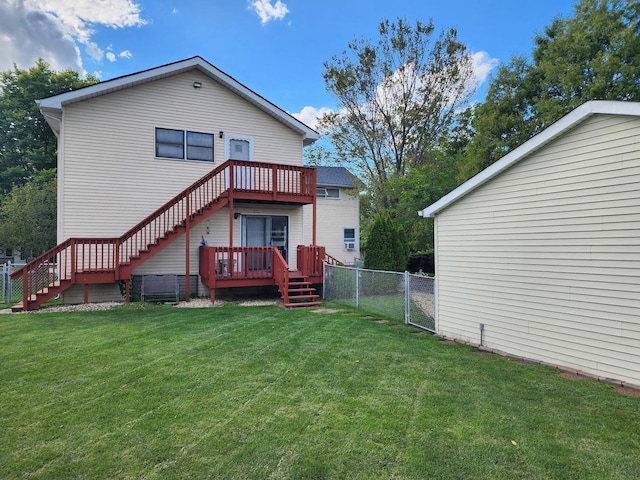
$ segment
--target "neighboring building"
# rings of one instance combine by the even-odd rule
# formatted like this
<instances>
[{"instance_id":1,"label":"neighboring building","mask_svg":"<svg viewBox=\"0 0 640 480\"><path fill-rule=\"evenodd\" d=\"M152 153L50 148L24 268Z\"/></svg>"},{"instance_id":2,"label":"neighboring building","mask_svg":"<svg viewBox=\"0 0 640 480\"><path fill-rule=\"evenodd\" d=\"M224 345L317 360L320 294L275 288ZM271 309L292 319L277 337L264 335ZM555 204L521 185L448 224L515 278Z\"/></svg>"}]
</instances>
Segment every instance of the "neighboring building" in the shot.
<instances>
[{"instance_id":1,"label":"neighboring building","mask_svg":"<svg viewBox=\"0 0 640 480\"><path fill-rule=\"evenodd\" d=\"M318 166L317 171L317 243L324 246L331 255L345 265L353 265L360 256L359 233L359 193L354 182L354 177L345 167ZM309 204L305 209L305 220L312 218L312 208ZM310 237L311 229L307 227L305 241L306 245L312 243Z\"/></svg>"},{"instance_id":2,"label":"neighboring building","mask_svg":"<svg viewBox=\"0 0 640 480\"><path fill-rule=\"evenodd\" d=\"M24 263L20 256L20 252L17 250L10 247L0 247L0 264L6 264L7 262L16 263Z\"/></svg>"},{"instance_id":3,"label":"neighboring building","mask_svg":"<svg viewBox=\"0 0 640 480\"><path fill-rule=\"evenodd\" d=\"M437 330L442 335L485 346L511 354L640 385L640 102L591 101L578 108L421 212L421 217L435 217L436 290Z\"/></svg>"},{"instance_id":4,"label":"neighboring building","mask_svg":"<svg viewBox=\"0 0 640 480\"><path fill-rule=\"evenodd\" d=\"M315 131L198 56L193 58L93 85L37 101L40 109L58 138L58 240L61 245L44 256L46 262L56 257L61 278L71 282L47 289L47 296L59 289L65 302L120 300L123 281L129 295L130 281L144 275L179 275L181 288L203 295L223 287L271 285L280 269L274 262L282 255L290 272L309 267L309 258L324 254L323 249L300 252L298 246L306 242L321 246L316 237L316 169L303 166L303 148L319 138ZM200 256L202 243L212 250Z\"/></svg>"}]
</instances>

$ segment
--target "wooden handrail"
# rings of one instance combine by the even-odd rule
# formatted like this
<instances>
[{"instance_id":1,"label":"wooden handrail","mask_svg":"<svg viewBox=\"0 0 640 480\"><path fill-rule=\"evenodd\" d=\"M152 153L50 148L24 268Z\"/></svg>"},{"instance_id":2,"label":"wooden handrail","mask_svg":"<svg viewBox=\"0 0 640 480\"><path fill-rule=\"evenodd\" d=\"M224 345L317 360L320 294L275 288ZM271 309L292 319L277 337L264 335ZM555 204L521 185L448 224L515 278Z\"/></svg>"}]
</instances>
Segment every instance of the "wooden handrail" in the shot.
<instances>
[{"instance_id":1,"label":"wooden handrail","mask_svg":"<svg viewBox=\"0 0 640 480\"><path fill-rule=\"evenodd\" d=\"M178 194L119 237L111 238L70 238L39 256L11 275L12 279L23 277L25 283L23 305L26 310L28 299L40 289L50 284L55 280L70 280L74 283L76 272L113 272L115 278L120 278L120 266L131 264L132 258L141 256L149 247L180 227L186 227L188 218L192 219L227 195L232 199L235 191L269 194L272 200L277 200L279 194L287 195L289 199L297 197L315 198L315 168L228 159ZM49 266L53 263L57 264L56 277L41 275L37 272L51 271ZM48 278L51 282L43 284Z\"/></svg>"},{"instance_id":2,"label":"wooden handrail","mask_svg":"<svg viewBox=\"0 0 640 480\"><path fill-rule=\"evenodd\" d=\"M272 247L273 253L273 273L275 282L282 296L283 302L285 305L289 303L289 299L288 295L289 291L289 266L277 248Z\"/></svg>"}]
</instances>

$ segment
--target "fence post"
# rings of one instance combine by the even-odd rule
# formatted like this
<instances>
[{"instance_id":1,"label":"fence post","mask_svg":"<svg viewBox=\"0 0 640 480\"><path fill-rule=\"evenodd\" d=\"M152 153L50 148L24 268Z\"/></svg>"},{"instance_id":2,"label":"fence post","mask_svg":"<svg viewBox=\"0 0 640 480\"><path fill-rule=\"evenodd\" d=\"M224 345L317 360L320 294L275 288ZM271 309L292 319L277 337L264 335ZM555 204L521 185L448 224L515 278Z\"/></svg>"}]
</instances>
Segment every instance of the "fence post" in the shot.
<instances>
[{"instance_id":1,"label":"fence post","mask_svg":"<svg viewBox=\"0 0 640 480\"><path fill-rule=\"evenodd\" d=\"M405 303L405 324L410 324L410 281L409 272L405 270L404 275L404 281Z\"/></svg>"},{"instance_id":2,"label":"fence post","mask_svg":"<svg viewBox=\"0 0 640 480\"><path fill-rule=\"evenodd\" d=\"M3 263L2 274L2 303L9 303L6 300L5 293L7 289L5 280L6 274L7 265Z\"/></svg>"},{"instance_id":3,"label":"fence post","mask_svg":"<svg viewBox=\"0 0 640 480\"><path fill-rule=\"evenodd\" d=\"M326 293L327 273L327 264L323 262L322 265L322 298L324 302L326 299Z\"/></svg>"},{"instance_id":4,"label":"fence post","mask_svg":"<svg viewBox=\"0 0 640 480\"><path fill-rule=\"evenodd\" d=\"M355 271L356 283L355 294L356 292L356 309L359 309L359 275L360 275L359 271L360 269L356 267L354 271Z\"/></svg>"}]
</instances>

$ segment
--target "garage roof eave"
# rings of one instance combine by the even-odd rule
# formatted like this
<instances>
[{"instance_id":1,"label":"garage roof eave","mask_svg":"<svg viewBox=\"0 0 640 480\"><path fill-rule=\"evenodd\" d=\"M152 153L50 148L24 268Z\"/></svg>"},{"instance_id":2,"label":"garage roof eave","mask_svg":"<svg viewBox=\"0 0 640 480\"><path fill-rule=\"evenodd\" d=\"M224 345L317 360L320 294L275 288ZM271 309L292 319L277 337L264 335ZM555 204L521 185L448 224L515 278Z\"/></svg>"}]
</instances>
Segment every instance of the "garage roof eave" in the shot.
<instances>
[{"instance_id":1,"label":"garage roof eave","mask_svg":"<svg viewBox=\"0 0 640 480\"><path fill-rule=\"evenodd\" d=\"M493 178L505 170L543 147L561 135L577 126L591 116L596 114L633 116L640 117L640 102L614 101L607 101L596 100L589 101L578 107L565 116L500 159L434 203L419 211L418 215L424 218L434 217L440 212Z\"/></svg>"}]
</instances>

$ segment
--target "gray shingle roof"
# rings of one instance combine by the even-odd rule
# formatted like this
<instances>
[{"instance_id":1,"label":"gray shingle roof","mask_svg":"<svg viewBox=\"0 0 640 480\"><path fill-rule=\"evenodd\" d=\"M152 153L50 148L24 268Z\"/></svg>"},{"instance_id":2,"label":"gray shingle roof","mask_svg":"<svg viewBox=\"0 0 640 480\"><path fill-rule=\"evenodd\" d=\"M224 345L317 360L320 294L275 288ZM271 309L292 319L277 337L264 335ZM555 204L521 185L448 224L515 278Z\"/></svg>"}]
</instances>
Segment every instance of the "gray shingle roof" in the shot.
<instances>
[{"instance_id":1,"label":"gray shingle roof","mask_svg":"<svg viewBox=\"0 0 640 480\"><path fill-rule=\"evenodd\" d=\"M317 185L322 186L326 186L350 188L354 188L355 185L353 180L353 176L345 167L317 166Z\"/></svg>"}]
</instances>

